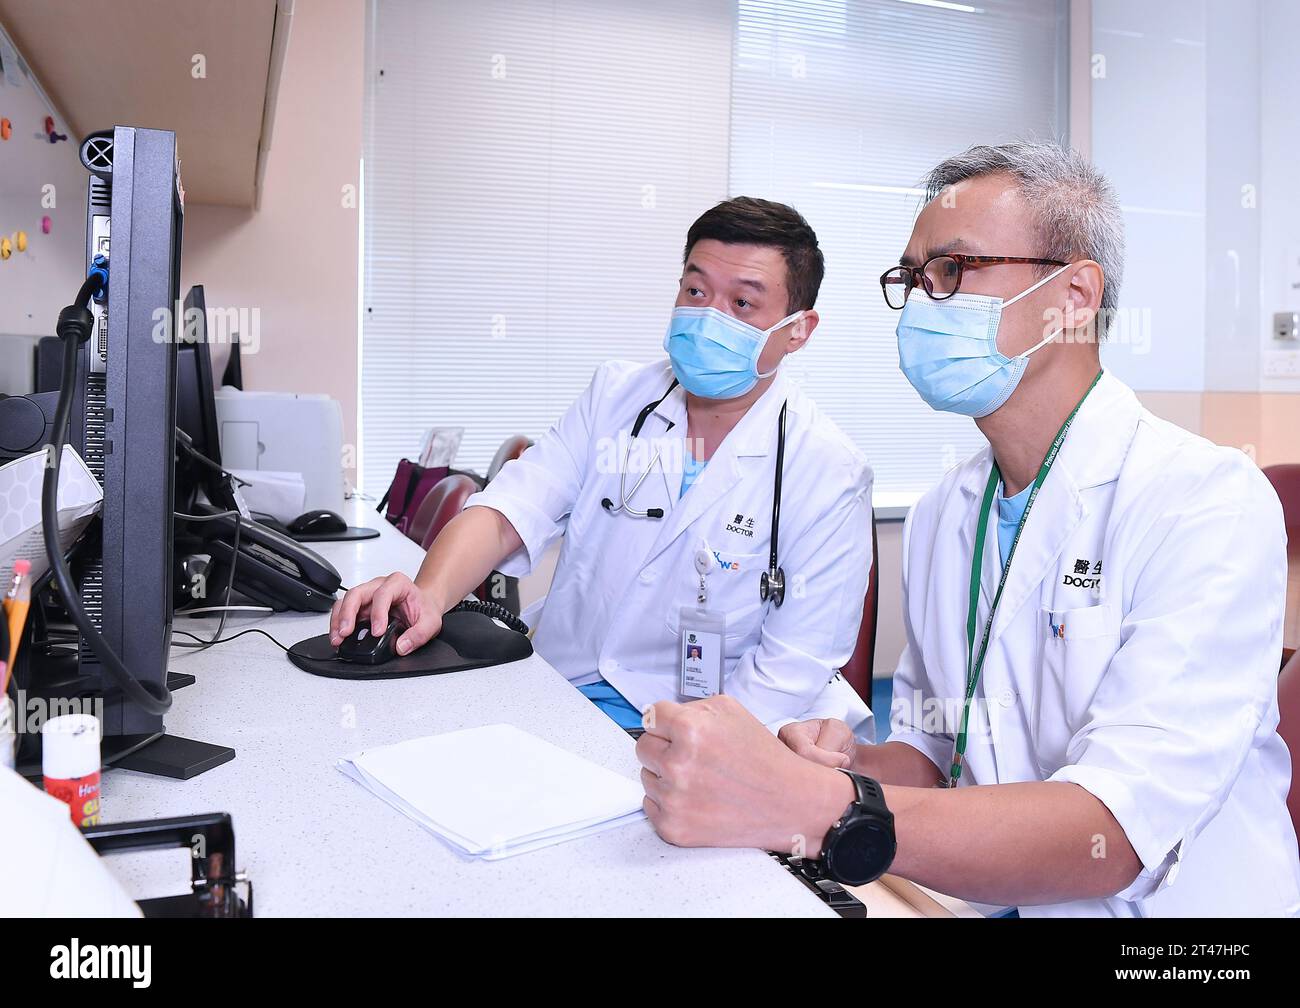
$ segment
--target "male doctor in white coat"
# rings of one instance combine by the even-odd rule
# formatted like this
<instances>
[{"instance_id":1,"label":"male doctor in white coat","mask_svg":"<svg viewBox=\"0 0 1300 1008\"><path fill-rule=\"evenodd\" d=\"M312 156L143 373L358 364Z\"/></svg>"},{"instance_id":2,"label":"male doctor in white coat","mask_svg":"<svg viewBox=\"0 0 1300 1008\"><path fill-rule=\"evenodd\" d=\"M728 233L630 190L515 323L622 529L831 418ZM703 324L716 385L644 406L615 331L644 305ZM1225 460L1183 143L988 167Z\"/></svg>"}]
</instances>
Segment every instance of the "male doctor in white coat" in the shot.
<instances>
[{"instance_id":1,"label":"male doctor in white coat","mask_svg":"<svg viewBox=\"0 0 1300 1008\"><path fill-rule=\"evenodd\" d=\"M644 710L657 700L702 698L724 692L773 729L802 716L832 711L864 738L874 737L870 712L837 672L852 653L861 617L871 554L871 471L859 452L782 371L782 360L805 345L819 320L814 306L824 267L816 236L802 216L782 204L742 197L723 202L700 217L688 232L681 280L664 342L669 359L645 365L614 361L599 367L588 389L536 444L502 470L437 537L414 581L399 572L353 588L333 609L330 638L337 644L364 618L380 633L393 613L407 625L396 646L405 655L438 634L443 614L495 571L525 575L563 532L562 550L534 639L536 651L623 727L640 729ZM782 484L775 565L784 573L784 598L760 591L770 572L777 472Z\"/></svg>"},{"instance_id":2,"label":"male doctor in white coat","mask_svg":"<svg viewBox=\"0 0 1300 1008\"><path fill-rule=\"evenodd\" d=\"M991 445L949 472L911 511L903 536L905 649L895 674L891 738L880 746L857 744L847 726L828 718L785 726L775 741L724 697L689 707L657 703L638 746L650 817L665 838L684 845L760 846L820 856L840 881L861 882L889 870L942 892L1036 916L1296 915L1300 910L1298 844L1285 805L1291 762L1276 729L1286 540L1278 499L1254 464L1238 450L1214 445L1151 415L1119 380L1102 369L1090 322L1113 318L1122 268L1122 212L1108 184L1082 157L1050 145L976 147L936 167L901 265L881 277L887 301L897 310L901 369L931 406L972 416Z\"/></svg>"}]
</instances>

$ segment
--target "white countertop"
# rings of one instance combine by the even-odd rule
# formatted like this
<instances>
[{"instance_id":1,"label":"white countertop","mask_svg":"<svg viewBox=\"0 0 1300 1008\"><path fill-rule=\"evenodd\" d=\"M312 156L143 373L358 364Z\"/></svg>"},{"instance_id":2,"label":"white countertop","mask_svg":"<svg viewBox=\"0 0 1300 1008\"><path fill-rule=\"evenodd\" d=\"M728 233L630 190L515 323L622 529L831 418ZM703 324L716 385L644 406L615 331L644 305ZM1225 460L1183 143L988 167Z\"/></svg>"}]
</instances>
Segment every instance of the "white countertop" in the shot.
<instances>
[{"instance_id":1,"label":"white countertop","mask_svg":"<svg viewBox=\"0 0 1300 1008\"><path fill-rule=\"evenodd\" d=\"M197 653L174 648L171 670L196 675L197 683L178 691L165 723L172 734L234 747L237 758L186 782L119 770L106 772L102 785L104 822L222 811L233 814L238 864L254 881L257 916L516 915L712 915L836 916L766 854L751 850L680 849L664 843L645 822L492 863L465 859L335 770L336 758L368 747L485 723L508 722L634 779L639 771L632 740L538 656L510 665L414 679L356 682L315 677L299 670L266 638L251 634ZM348 520L382 529L379 540L313 545L341 571L345 587L398 568L414 575L422 552L367 506L355 506ZM189 876L187 851L113 855L106 860L135 899L184 892ZM257 625L287 645L327 630L327 614L287 614L253 619L231 615L224 636ZM217 620L177 619L176 627L209 637Z\"/></svg>"}]
</instances>

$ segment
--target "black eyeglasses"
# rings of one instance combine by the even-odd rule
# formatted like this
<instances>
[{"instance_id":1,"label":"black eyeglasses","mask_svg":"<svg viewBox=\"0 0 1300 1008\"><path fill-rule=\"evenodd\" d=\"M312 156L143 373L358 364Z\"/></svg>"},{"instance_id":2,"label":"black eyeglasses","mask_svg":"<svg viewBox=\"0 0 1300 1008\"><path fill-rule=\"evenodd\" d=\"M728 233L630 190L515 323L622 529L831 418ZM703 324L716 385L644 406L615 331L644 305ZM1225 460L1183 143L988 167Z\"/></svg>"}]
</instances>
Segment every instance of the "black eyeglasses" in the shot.
<instances>
[{"instance_id":1,"label":"black eyeglasses","mask_svg":"<svg viewBox=\"0 0 1300 1008\"><path fill-rule=\"evenodd\" d=\"M913 289L919 284L932 299L942 301L958 293L965 270L1004 264L1024 264L1054 266L1067 266L1066 262L1044 258L945 254L932 257L919 267L901 265L890 269L881 275L880 282L885 300L889 307L896 310L902 309Z\"/></svg>"}]
</instances>

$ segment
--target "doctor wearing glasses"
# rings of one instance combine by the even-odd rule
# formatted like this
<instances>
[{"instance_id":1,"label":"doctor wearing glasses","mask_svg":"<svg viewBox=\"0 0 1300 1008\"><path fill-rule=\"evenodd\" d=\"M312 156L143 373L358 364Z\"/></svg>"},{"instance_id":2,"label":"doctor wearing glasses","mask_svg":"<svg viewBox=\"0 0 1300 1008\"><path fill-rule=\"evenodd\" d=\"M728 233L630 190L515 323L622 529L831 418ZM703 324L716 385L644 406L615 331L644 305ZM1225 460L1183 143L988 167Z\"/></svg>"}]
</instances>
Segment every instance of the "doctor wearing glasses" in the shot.
<instances>
[{"instance_id":1,"label":"doctor wearing glasses","mask_svg":"<svg viewBox=\"0 0 1300 1008\"><path fill-rule=\"evenodd\" d=\"M857 745L848 727L828 718L788 725L775 741L724 696L693 705L657 704L638 743L650 819L663 836L681 845L758 846L822 859L829 878L861 885L885 871L1010 914L1041 917L1300 916L1300 859L1285 801L1291 774L1287 747L1276 731L1287 542L1278 497L1252 461L1238 450L1212 444L1148 413L1131 390L1101 365L1096 331L1114 316L1123 264L1123 217L1113 189L1083 157L1046 143L974 147L934 168L902 263L881 277L886 301L896 310L900 369L931 408L972 418L990 443L946 475L912 508L903 536L903 616L906 645L895 670L890 739L881 745Z\"/></svg>"},{"instance_id":2,"label":"doctor wearing glasses","mask_svg":"<svg viewBox=\"0 0 1300 1008\"><path fill-rule=\"evenodd\" d=\"M337 643L366 614L378 633L395 612L410 626L396 645L404 655L437 635L443 614L496 570L518 576L530 572L554 540L564 535L559 560L534 638L536 651L624 728L641 728L643 711L658 701L689 701L726 693L773 731L796 718L835 717L864 740L873 737L870 711L838 673L855 645L871 558L871 469L846 437L783 372L782 361L805 345L819 321L814 307L824 268L816 236L802 216L785 205L744 197L723 202L701 216L688 231L681 281L663 343L669 360L643 365L613 361L598 368L587 390L535 445L501 471L438 536L414 581L399 572L348 591L332 614L331 636Z\"/></svg>"}]
</instances>

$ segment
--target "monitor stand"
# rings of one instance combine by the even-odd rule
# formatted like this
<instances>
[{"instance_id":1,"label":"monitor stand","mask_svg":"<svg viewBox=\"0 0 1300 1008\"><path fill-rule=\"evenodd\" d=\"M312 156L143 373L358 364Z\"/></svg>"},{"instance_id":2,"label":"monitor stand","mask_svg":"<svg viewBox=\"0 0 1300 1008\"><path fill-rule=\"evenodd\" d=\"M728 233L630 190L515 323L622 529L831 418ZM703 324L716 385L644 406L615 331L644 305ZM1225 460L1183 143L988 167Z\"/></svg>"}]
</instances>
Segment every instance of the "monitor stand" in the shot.
<instances>
[{"instance_id":1,"label":"monitor stand","mask_svg":"<svg viewBox=\"0 0 1300 1008\"><path fill-rule=\"evenodd\" d=\"M164 733L153 737L145 736L118 736L113 738L127 744L132 739L144 743L111 763L112 767L180 780L187 780L232 760L236 754L232 748Z\"/></svg>"},{"instance_id":2,"label":"monitor stand","mask_svg":"<svg viewBox=\"0 0 1300 1008\"><path fill-rule=\"evenodd\" d=\"M101 761L103 770L123 769L176 780L188 780L235 758L235 749L164 733L151 735L108 735L101 740ZM37 734L25 745L15 768L20 775L33 782L42 779L42 738Z\"/></svg>"},{"instance_id":3,"label":"monitor stand","mask_svg":"<svg viewBox=\"0 0 1300 1008\"><path fill-rule=\"evenodd\" d=\"M105 735L101 741L101 765L104 770L118 768L178 780L188 780L235 758L234 748L185 738L162 732L153 734ZM78 673L75 653L32 650L39 665L51 695L33 691L32 695L44 701L57 701L58 696L82 697L86 691L77 688ZM42 739L39 733L25 733L22 737L15 768L21 776L38 782L42 776ZM168 671L167 678L168 690L176 690L195 683L194 675ZM18 711L19 720L23 719L26 712Z\"/></svg>"}]
</instances>

